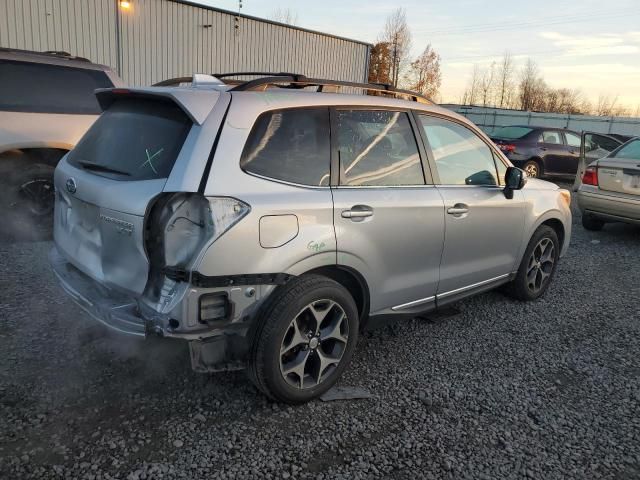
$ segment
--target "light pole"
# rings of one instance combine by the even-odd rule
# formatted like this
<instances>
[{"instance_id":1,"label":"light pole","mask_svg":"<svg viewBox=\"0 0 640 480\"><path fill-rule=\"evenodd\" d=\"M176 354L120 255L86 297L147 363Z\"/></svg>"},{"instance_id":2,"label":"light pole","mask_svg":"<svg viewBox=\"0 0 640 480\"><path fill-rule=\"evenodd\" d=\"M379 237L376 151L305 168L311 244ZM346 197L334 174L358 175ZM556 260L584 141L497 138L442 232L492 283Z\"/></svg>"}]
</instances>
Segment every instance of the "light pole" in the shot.
<instances>
[{"instance_id":1,"label":"light pole","mask_svg":"<svg viewBox=\"0 0 640 480\"><path fill-rule=\"evenodd\" d=\"M121 40L121 10L131 10L133 1L129 0L115 0L116 18L116 68L118 73L122 78L122 63Z\"/></svg>"}]
</instances>

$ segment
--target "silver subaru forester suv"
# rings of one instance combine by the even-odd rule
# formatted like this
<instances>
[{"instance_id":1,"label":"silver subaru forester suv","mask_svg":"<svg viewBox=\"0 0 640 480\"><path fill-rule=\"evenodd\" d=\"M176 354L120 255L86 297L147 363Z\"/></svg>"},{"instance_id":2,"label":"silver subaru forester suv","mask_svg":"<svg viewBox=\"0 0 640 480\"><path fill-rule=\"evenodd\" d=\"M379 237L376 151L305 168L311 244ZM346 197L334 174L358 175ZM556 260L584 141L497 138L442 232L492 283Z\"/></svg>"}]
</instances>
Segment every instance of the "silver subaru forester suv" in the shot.
<instances>
[{"instance_id":1,"label":"silver subaru forester suv","mask_svg":"<svg viewBox=\"0 0 640 480\"><path fill-rule=\"evenodd\" d=\"M235 77L196 77L187 85L101 90L96 93L104 113L56 169L55 243L50 260L63 288L86 312L112 329L139 336L155 335L189 341L192 368L202 372L248 367L250 378L261 391L280 402L299 403L319 396L332 386L349 363L360 331L393 318L411 317L501 285L519 300L534 300L549 287L558 261L569 245L571 228L570 193L550 183L527 178L512 166L483 132L465 119L410 92L383 86L312 79L283 73L241 82Z\"/></svg>"}]
</instances>

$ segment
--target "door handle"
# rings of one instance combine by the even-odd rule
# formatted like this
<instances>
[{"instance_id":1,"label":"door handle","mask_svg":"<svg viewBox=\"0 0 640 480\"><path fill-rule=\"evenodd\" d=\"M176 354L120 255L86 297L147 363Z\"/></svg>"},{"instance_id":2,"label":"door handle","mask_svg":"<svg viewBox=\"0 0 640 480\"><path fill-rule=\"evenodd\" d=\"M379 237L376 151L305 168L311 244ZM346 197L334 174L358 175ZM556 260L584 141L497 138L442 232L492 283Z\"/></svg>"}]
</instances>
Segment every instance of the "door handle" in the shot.
<instances>
[{"instance_id":1,"label":"door handle","mask_svg":"<svg viewBox=\"0 0 640 480\"><path fill-rule=\"evenodd\" d=\"M360 211L346 210L341 213L342 218L362 218L374 216L372 211Z\"/></svg>"},{"instance_id":2,"label":"door handle","mask_svg":"<svg viewBox=\"0 0 640 480\"><path fill-rule=\"evenodd\" d=\"M346 218L353 219L354 221L358 221L367 217L373 216L373 209L370 207L362 205L356 205L349 210L345 210L341 212L341 217Z\"/></svg>"},{"instance_id":3,"label":"door handle","mask_svg":"<svg viewBox=\"0 0 640 480\"><path fill-rule=\"evenodd\" d=\"M459 203L454 205L454 206L447 209L447 213L451 215L457 216L466 214L469 210L468 206L464 204Z\"/></svg>"},{"instance_id":4,"label":"door handle","mask_svg":"<svg viewBox=\"0 0 640 480\"><path fill-rule=\"evenodd\" d=\"M542 151L546 151L549 149L545 147L540 147L540 150Z\"/></svg>"}]
</instances>

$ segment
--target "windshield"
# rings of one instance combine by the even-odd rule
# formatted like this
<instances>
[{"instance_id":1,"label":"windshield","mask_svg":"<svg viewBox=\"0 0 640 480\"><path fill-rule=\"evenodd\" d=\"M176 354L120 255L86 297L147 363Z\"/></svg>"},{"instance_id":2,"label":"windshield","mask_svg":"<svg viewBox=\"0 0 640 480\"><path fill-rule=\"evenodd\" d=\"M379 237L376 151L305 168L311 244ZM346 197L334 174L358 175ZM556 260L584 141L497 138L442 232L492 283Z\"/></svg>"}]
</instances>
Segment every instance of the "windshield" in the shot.
<instances>
[{"instance_id":1,"label":"windshield","mask_svg":"<svg viewBox=\"0 0 640 480\"><path fill-rule=\"evenodd\" d=\"M70 154L68 160L73 165L116 180L148 180L168 177L185 140L192 123L182 110L171 102L155 99L128 98L117 100L100 117L93 125Z\"/></svg>"},{"instance_id":2,"label":"windshield","mask_svg":"<svg viewBox=\"0 0 640 480\"><path fill-rule=\"evenodd\" d=\"M624 145L611 156L612 158L627 159L636 161L640 161L640 139L636 139Z\"/></svg>"},{"instance_id":3,"label":"windshield","mask_svg":"<svg viewBox=\"0 0 640 480\"><path fill-rule=\"evenodd\" d=\"M534 130L526 127L509 126L505 127L498 128L491 136L504 139L518 139L522 138L532 131Z\"/></svg>"}]
</instances>

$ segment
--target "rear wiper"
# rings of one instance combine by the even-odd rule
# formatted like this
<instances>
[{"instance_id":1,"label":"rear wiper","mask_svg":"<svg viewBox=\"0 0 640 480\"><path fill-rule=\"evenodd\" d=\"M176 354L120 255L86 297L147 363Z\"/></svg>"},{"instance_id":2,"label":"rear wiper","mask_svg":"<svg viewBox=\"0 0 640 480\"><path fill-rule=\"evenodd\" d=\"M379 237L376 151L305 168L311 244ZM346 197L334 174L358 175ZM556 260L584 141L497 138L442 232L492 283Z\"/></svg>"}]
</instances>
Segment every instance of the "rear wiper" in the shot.
<instances>
[{"instance_id":1,"label":"rear wiper","mask_svg":"<svg viewBox=\"0 0 640 480\"><path fill-rule=\"evenodd\" d=\"M127 172L119 170L99 164L94 163L85 161L79 161L78 163L84 168L88 170L101 171L121 175L127 176L131 176L131 174Z\"/></svg>"}]
</instances>

